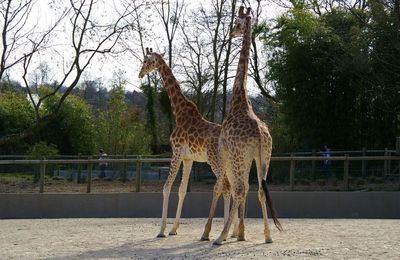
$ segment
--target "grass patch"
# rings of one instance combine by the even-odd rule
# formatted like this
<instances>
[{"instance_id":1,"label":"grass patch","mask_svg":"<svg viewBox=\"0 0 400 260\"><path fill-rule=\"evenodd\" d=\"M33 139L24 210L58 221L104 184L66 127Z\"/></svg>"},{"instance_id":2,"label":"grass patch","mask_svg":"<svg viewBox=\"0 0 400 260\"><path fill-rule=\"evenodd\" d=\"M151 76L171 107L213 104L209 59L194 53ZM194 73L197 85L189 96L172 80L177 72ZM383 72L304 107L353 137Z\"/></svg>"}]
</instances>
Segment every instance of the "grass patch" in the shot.
<instances>
[{"instance_id":1,"label":"grass patch","mask_svg":"<svg viewBox=\"0 0 400 260\"><path fill-rule=\"evenodd\" d=\"M7 183L14 181L33 181L34 175L35 174L23 173L0 173L0 180L3 182L9 182Z\"/></svg>"}]
</instances>

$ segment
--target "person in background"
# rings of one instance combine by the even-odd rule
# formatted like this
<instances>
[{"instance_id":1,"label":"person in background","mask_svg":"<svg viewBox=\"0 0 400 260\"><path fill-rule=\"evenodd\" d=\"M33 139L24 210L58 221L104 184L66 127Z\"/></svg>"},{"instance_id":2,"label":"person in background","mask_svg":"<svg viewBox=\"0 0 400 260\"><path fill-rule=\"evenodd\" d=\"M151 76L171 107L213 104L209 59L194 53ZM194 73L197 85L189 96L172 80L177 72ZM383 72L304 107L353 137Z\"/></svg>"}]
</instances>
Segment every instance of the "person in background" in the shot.
<instances>
[{"instance_id":1,"label":"person in background","mask_svg":"<svg viewBox=\"0 0 400 260\"><path fill-rule=\"evenodd\" d=\"M106 177L105 170L106 172L107 162L103 161L106 159L107 155L104 151L105 150L100 149L99 151L100 155L99 157L100 163L99 162L100 168L100 179L102 179Z\"/></svg>"},{"instance_id":2,"label":"person in background","mask_svg":"<svg viewBox=\"0 0 400 260\"><path fill-rule=\"evenodd\" d=\"M325 158L323 165L324 172L325 171L328 175L328 177L331 177L332 174L331 169L331 160L328 159L331 157L331 150L326 146L328 145L324 145L324 148L323 155Z\"/></svg>"}]
</instances>

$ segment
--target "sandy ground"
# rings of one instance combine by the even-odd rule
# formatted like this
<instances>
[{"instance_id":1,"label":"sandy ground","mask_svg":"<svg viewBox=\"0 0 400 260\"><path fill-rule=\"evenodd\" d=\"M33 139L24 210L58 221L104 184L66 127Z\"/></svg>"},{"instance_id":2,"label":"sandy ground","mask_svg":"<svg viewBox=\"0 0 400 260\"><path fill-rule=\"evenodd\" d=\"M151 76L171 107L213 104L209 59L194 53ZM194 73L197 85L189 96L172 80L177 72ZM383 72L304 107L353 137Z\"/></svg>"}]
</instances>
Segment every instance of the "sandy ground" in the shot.
<instances>
[{"instance_id":1,"label":"sandy ground","mask_svg":"<svg viewBox=\"0 0 400 260\"><path fill-rule=\"evenodd\" d=\"M280 234L275 227L271 227L274 242L270 244L263 243L263 228L261 219L246 219L246 241L240 241L230 238L221 246L213 246L211 241L199 241L206 219L183 219L177 236L172 236L164 238L156 238L159 228L159 219L42 219L40 220L0 220L0 259L400 259L400 220L359 220L337 219L280 219L285 231ZM211 234L212 240L217 237L222 228L222 219L216 219ZM167 229L171 227L172 220L170 218Z\"/></svg>"}]
</instances>

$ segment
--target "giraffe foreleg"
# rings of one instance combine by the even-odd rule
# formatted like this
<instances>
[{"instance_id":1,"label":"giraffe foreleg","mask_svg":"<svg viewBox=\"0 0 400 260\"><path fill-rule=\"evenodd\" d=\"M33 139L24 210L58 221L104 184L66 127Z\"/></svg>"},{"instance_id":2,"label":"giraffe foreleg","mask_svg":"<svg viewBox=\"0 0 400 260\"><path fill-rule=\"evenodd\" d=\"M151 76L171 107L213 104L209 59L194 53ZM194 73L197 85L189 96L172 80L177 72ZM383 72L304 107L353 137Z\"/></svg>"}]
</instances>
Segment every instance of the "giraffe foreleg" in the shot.
<instances>
[{"instance_id":1,"label":"giraffe foreleg","mask_svg":"<svg viewBox=\"0 0 400 260\"><path fill-rule=\"evenodd\" d=\"M181 182L179 190L179 199L178 206L177 208L175 221L173 226L170 232L169 231L169 235L175 235L177 234L177 230L179 226L180 222L180 218L182 210L183 203L186 195L188 183L192 166L193 162L192 160L183 160L183 173Z\"/></svg>"},{"instance_id":2,"label":"giraffe foreleg","mask_svg":"<svg viewBox=\"0 0 400 260\"><path fill-rule=\"evenodd\" d=\"M162 213L161 228L159 233L156 237L165 237L165 232L167 219L168 207L169 198L172 185L176 177L181 161L181 157L174 154L171 160L170 169L169 175L163 189L163 206Z\"/></svg>"}]
</instances>

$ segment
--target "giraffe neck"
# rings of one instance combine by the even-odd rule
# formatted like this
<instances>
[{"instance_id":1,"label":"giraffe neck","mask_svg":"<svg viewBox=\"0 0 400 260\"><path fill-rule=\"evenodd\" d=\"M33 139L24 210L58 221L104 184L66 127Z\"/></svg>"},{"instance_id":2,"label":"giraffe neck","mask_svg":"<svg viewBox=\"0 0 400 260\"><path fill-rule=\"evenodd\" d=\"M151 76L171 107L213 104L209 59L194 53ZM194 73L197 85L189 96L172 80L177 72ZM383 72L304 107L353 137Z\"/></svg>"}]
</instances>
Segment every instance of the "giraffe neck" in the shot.
<instances>
[{"instance_id":1,"label":"giraffe neck","mask_svg":"<svg viewBox=\"0 0 400 260\"><path fill-rule=\"evenodd\" d=\"M248 95L246 85L247 87L247 77L248 71L250 50L251 44L251 18L246 20L245 30L243 36L242 48L241 51L235 79L233 89L233 94L231 104L230 113L239 111L244 110L252 110L252 109Z\"/></svg>"},{"instance_id":2,"label":"giraffe neck","mask_svg":"<svg viewBox=\"0 0 400 260\"><path fill-rule=\"evenodd\" d=\"M172 111L174 115L177 123L180 117L185 117L187 120L187 115L190 114L191 116L200 117L202 118L202 116L198 110L194 103L187 99L185 95L183 94L179 83L173 74L171 69L161 57L159 57L159 65L158 69L165 86L171 105Z\"/></svg>"}]
</instances>

